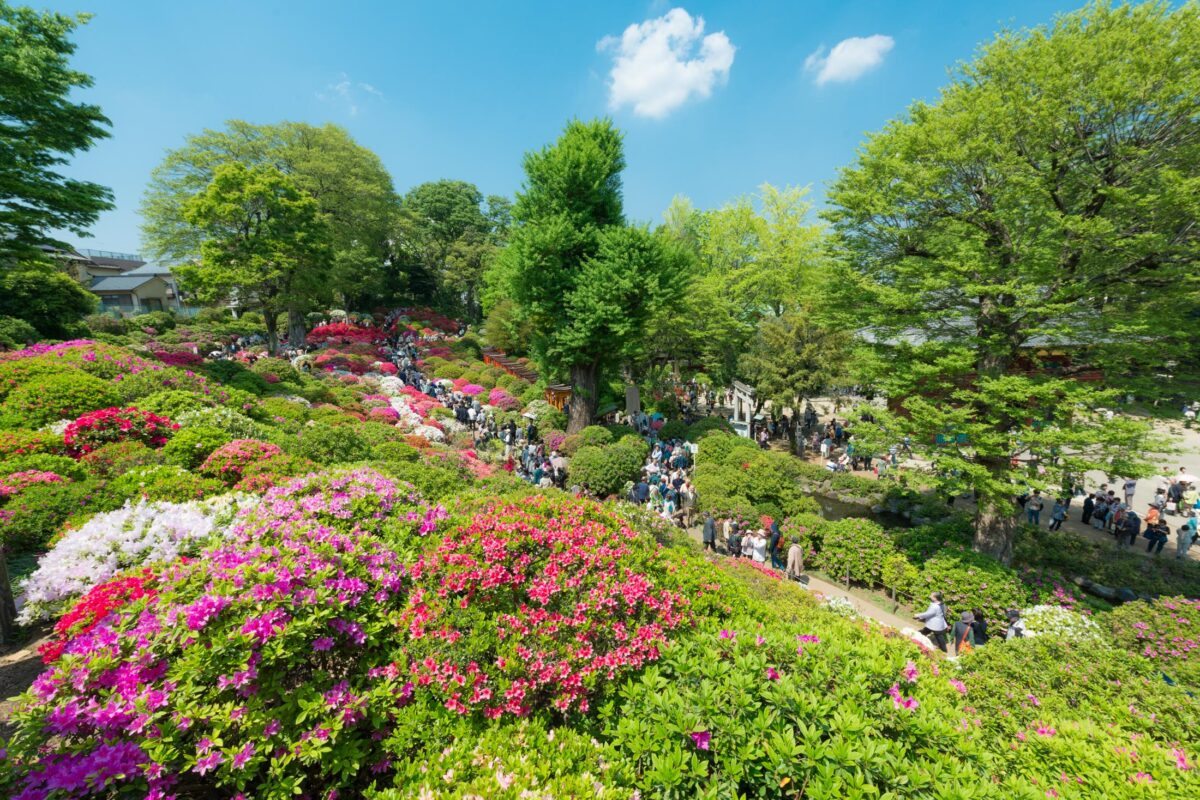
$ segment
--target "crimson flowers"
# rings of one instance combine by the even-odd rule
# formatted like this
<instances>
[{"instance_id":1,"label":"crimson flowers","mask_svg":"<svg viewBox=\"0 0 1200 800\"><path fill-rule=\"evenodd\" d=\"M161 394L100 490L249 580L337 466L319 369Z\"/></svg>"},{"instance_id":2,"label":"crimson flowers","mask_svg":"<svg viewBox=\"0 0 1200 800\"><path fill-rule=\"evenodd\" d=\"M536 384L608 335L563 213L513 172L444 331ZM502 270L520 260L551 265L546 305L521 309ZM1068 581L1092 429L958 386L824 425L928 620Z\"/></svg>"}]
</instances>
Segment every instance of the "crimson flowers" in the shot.
<instances>
[{"instance_id":1,"label":"crimson flowers","mask_svg":"<svg viewBox=\"0 0 1200 800\"><path fill-rule=\"evenodd\" d=\"M153 447L162 446L178 426L165 417L131 407L122 409L113 407L90 412L79 417L65 429L64 438L68 450L77 457L84 455L107 443L136 440Z\"/></svg>"}]
</instances>

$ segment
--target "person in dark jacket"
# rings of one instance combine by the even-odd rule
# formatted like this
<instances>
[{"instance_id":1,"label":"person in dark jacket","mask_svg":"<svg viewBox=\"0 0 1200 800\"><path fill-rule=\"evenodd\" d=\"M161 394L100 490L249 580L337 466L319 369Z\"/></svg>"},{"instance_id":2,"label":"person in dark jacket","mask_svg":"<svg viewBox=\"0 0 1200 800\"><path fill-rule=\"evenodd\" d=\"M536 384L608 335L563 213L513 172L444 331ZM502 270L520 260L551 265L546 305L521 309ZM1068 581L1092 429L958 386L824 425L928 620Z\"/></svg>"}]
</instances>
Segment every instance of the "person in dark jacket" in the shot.
<instances>
[{"instance_id":1,"label":"person in dark jacket","mask_svg":"<svg viewBox=\"0 0 1200 800\"><path fill-rule=\"evenodd\" d=\"M972 612L966 611L961 614L960 619L952 628L952 640L954 644L955 655L961 655L971 650L975 645L973 624L974 616Z\"/></svg>"},{"instance_id":2,"label":"person in dark jacket","mask_svg":"<svg viewBox=\"0 0 1200 800\"><path fill-rule=\"evenodd\" d=\"M739 530L737 523L735 523L732 531L727 540L727 547L729 555L735 558L741 557L742 541L742 536Z\"/></svg>"},{"instance_id":3,"label":"person in dark jacket","mask_svg":"<svg viewBox=\"0 0 1200 800\"><path fill-rule=\"evenodd\" d=\"M784 569L786 566L778 550L779 543L781 538L781 531L777 520L772 520L770 527L769 548L770 559L773 567L777 569Z\"/></svg>"},{"instance_id":4,"label":"person in dark jacket","mask_svg":"<svg viewBox=\"0 0 1200 800\"><path fill-rule=\"evenodd\" d=\"M650 489L646 481L642 479L633 487L633 498L636 503L645 504L649 497Z\"/></svg>"},{"instance_id":5,"label":"person in dark jacket","mask_svg":"<svg viewBox=\"0 0 1200 800\"><path fill-rule=\"evenodd\" d=\"M715 552L716 530L716 524L710 512L705 512L702 534L703 547L708 550Z\"/></svg>"},{"instance_id":6,"label":"person in dark jacket","mask_svg":"<svg viewBox=\"0 0 1200 800\"><path fill-rule=\"evenodd\" d=\"M1094 493L1089 493L1083 503L1081 521L1082 524L1089 524L1095 507L1095 497Z\"/></svg>"},{"instance_id":7,"label":"person in dark jacket","mask_svg":"<svg viewBox=\"0 0 1200 800\"><path fill-rule=\"evenodd\" d=\"M987 631L988 626L983 613L980 609L972 609L972 614L974 618L972 625L974 634L975 644L977 647L986 644L989 638Z\"/></svg>"}]
</instances>

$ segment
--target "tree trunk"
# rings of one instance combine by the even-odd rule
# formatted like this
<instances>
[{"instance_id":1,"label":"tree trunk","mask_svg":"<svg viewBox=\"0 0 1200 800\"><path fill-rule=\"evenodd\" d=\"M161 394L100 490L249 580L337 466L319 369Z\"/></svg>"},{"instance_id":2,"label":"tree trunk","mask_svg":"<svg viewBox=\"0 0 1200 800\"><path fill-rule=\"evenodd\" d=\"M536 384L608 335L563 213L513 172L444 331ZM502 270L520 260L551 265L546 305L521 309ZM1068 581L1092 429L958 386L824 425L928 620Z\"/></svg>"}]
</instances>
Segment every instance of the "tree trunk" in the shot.
<instances>
[{"instance_id":1,"label":"tree trunk","mask_svg":"<svg viewBox=\"0 0 1200 800\"><path fill-rule=\"evenodd\" d=\"M1012 561L1014 543L1019 526L1016 506L1010 508L1002 507L998 508L984 504L980 506L977 513L973 547L975 551L994 557L1006 566Z\"/></svg>"},{"instance_id":2,"label":"tree trunk","mask_svg":"<svg viewBox=\"0 0 1200 800\"><path fill-rule=\"evenodd\" d=\"M298 348L304 345L306 334L306 323L304 315L297 307L291 306L288 310L288 345L293 348Z\"/></svg>"},{"instance_id":3,"label":"tree trunk","mask_svg":"<svg viewBox=\"0 0 1200 800\"><path fill-rule=\"evenodd\" d=\"M592 423L597 402L596 389L597 362L592 362L587 364L580 364L572 365L570 372L572 391L567 433L577 433Z\"/></svg>"},{"instance_id":4,"label":"tree trunk","mask_svg":"<svg viewBox=\"0 0 1200 800\"><path fill-rule=\"evenodd\" d=\"M268 342L268 351L271 356L276 356L278 352L277 312L273 309L264 309L263 313Z\"/></svg>"},{"instance_id":5,"label":"tree trunk","mask_svg":"<svg viewBox=\"0 0 1200 800\"><path fill-rule=\"evenodd\" d=\"M16 616L16 610L6 560L6 551L0 546L0 644L10 644L15 640Z\"/></svg>"}]
</instances>

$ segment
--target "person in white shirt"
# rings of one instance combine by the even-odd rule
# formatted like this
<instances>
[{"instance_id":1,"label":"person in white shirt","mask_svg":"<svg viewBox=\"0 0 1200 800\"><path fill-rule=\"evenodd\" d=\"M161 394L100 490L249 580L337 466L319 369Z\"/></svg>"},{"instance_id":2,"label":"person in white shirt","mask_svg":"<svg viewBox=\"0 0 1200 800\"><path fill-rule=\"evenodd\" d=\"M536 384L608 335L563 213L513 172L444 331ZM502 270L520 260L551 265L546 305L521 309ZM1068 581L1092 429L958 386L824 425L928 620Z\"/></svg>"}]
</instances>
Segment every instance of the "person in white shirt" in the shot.
<instances>
[{"instance_id":1,"label":"person in white shirt","mask_svg":"<svg viewBox=\"0 0 1200 800\"><path fill-rule=\"evenodd\" d=\"M755 561L761 564L766 562L766 549L768 540L763 529L757 530L752 538L752 556Z\"/></svg>"},{"instance_id":2,"label":"person in white shirt","mask_svg":"<svg viewBox=\"0 0 1200 800\"><path fill-rule=\"evenodd\" d=\"M946 631L948 627L946 620L946 608L943 601L943 595L939 592L935 592L930 595L931 603L926 611L916 614L915 618L924 622L925 626L919 632L930 638L939 649L946 653L947 648Z\"/></svg>"}]
</instances>

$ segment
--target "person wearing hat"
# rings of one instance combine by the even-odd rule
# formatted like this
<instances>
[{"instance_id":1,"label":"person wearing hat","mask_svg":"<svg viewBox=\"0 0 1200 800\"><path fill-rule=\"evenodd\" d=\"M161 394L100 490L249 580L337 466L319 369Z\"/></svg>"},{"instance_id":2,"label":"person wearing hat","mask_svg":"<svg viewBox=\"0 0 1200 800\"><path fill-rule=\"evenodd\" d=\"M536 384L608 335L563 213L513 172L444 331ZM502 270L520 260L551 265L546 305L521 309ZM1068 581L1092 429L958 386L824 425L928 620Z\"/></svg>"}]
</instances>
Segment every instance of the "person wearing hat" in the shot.
<instances>
[{"instance_id":1,"label":"person wearing hat","mask_svg":"<svg viewBox=\"0 0 1200 800\"><path fill-rule=\"evenodd\" d=\"M1024 638L1025 634L1025 625L1020 616L1020 612L1016 609L1009 609L1006 613L1008 624L1005 640L1011 640L1015 638Z\"/></svg>"},{"instance_id":2,"label":"person wearing hat","mask_svg":"<svg viewBox=\"0 0 1200 800\"><path fill-rule=\"evenodd\" d=\"M803 558L803 549L800 543L799 537L793 535L787 556L786 567L787 577L792 580L799 580L805 568Z\"/></svg>"},{"instance_id":3,"label":"person wearing hat","mask_svg":"<svg viewBox=\"0 0 1200 800\"><path fill-rule=\"evenodd\" d=\"M953 627L952 634L954 645L955 655L960 656L974 649L975 645L975 637L973 624L975 620L974 615L971 611L965 611L960 614L960 619Z\"/></svg>"}]
</instances>

